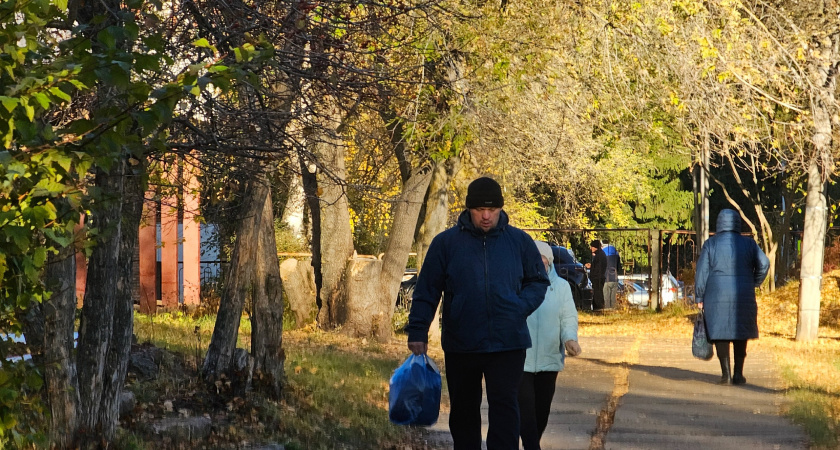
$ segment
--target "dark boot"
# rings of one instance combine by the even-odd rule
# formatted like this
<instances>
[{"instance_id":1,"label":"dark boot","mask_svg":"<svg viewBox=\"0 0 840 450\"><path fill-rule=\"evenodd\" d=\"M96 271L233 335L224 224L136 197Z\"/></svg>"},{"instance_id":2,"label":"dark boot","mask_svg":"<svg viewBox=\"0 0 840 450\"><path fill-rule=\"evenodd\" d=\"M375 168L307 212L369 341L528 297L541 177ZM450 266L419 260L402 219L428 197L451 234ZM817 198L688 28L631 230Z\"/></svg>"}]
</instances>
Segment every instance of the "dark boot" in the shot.
<instances>
[{"instance_id":1,"label":"dark boot","mask_svg":"<svg viewBox=\"0 0 840 450\"><path fill-rule=\"evenodd\" d=\"M743 375L743 369L745 356L735 355L734 368L734 374L732 378L732 384L740 385L746 383L746 379Z\"/></svg>"},{"instance_id":2,"label":"dark boot","mask_svg":"<svg viewBox=\"0 0 840 450\"><path fill-rule=\"evenodd\" d=\"M733 383L731 376L730 361L730 357L721 357L719 359L721 368L722 376L718 384L725 385L729 385Z\"/></svg>"}]
</instances>

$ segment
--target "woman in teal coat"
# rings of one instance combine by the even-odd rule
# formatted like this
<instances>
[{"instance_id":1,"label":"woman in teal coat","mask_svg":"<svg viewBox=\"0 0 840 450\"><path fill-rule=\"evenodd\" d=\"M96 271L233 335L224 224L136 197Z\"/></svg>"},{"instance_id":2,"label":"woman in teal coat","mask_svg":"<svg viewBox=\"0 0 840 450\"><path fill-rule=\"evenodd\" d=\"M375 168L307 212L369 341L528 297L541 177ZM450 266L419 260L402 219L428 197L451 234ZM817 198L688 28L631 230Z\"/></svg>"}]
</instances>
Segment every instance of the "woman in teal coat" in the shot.
<instances>
[{"instance_id":1,"label":"woman in teal coat","mask_svg":"<svg viewBox=\"0 0 840 450\"><path fill-rule=\"evenodd\" d=\"M756 289L762 284L769 270L769 260L752 238L740 235L741 221L737 211L730 209L723 209L718 216L715 235L704 243L697 264L695 275L695 292L697 305L704 310L708 339L714 343L723 374L719 384L744 384L743 368L748 340L758 338ZM730 368L730 342L734 351L734 374Z\"/></svg>"},{"instance_id":2,"label":"woman in teal coat","mask_svg":"<svg viewBox=\"0 0 840 450\"><path fill-rule=\"evenodd\" d=\"M541 437L547 425L558 372L563 370L565 358L564 349L571 357L580 354L581 349L578 343L578 318L570 286L567 281L559 276L554 269L552 248L545 242L536 241L551 284L546 293L543 303L526 319L533 346L526 351L525 365L519 392L520 422L520 436L525 450L539 450Z\"/></svg>"}]
</instances>

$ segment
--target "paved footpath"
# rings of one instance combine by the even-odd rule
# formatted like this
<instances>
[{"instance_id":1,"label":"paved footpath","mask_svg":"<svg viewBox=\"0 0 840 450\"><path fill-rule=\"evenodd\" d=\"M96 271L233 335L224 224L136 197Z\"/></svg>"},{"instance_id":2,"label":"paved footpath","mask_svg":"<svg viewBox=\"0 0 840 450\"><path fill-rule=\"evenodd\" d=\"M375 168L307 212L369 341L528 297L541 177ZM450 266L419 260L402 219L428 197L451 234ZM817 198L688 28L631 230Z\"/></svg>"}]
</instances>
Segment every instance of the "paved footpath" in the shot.
<instances>
[{"instance_id":1,"label":"paved footpath","mask_svg":"<svg viewBox=\"0 0 840 450\"><path fill-rule=\"evenodd\" d=\"M581 449L685 449L782 450L807 448L807 438L803 430L779 415L783 400L779 376L769 354L749 347L744 372L748 384L740 386L721 386L716 384L720 377L718 360L702 361L691 356L690 339L656 339L648 337L581 337L582 356L567 359L565 371L560 374L548 426L542 440L542 450ZM452 446L448 433L448 416L443 412L438 423L430 428L432 441L445 448ZM482 409L485 436L487 419L486 401Z\"/></svg>"}]
</instances>

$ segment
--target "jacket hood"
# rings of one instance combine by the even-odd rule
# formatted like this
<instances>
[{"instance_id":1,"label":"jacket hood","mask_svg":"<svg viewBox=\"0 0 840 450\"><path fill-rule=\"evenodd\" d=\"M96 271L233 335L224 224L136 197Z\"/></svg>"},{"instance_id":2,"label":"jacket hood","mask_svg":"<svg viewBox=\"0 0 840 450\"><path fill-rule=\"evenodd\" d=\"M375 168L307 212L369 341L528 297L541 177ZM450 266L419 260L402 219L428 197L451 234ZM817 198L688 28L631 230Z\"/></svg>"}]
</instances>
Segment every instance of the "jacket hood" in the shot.
<instances>
[{"instance_id":1,"label":"jacket hood","mask_svg":"<svg viewBox=\"0 0 840 450\"><path fill-rule=\"evenodd\" d=\"M741 220L739 214L735 210L729 209L723 209L718 216L716 226L716 232L723 232L728 231L741 232Z\"/></svg>"},{"instance_id":2,"label":"jacket hood","mask_svg":"<svg viewBox=\"0 0 840 450\"><path fill-rule=\"evenodd\" d=\"M468 209L460 213L458 220L458 227L463 230L467 230L475 234L484 234L483 230L477 227L472 223L470 214ZM509 223L509 218L505 211L501 209L499 220L496 228L490 230L488 234L492 233L496 230L504 229Z\"/></svg>"}]
</instances>

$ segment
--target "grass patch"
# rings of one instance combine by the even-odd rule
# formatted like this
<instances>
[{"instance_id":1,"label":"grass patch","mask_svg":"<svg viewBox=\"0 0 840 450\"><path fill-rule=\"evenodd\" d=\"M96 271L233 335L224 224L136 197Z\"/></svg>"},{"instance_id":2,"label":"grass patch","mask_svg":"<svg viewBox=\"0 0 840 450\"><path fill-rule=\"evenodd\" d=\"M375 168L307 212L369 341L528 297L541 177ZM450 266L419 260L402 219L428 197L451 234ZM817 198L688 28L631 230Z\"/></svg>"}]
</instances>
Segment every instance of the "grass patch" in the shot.
<instances>
[{"instance_id":1,"label":"grass patch","mask_svg":"<svg viewBox=\"0 0 840 450\"><path fill-rule=\"evenodd\" d=\"M812 449L835 449L840 447L840 368L840 323L838 319L840 308L840 270L824 274L820 311L819 337L816 341L805 343L795 341L799 287L799 282L792 282L773 293L759 295L759 326L763 336L756 342L772 351L781 370L789 401L784 412L794 422L803 426L810 436Z\"/></svg>"},{"instance_id":2,"label":"grass patch","mask_svg":"<svg viewBox=\"0 0 840 450\"><path fill-rule=\"evenodd\" d=\"M119 436L120 448L149 449L161 446L144 425L152 421L185 413L192 416L205 415L213 418L215 431L210 441L193 448L238 448L252 444L281 443L288 449L383 449L424 448L415 444L419 430L392 425L388 419L389 380L393 371L408 354L403 336L385 344L363 339L350 339L339 334L307 329L284 332L286 383L281 401L272 401L251 393L242 398L221 398L198 382L198 373L212 333L214 318L194 318L182 314L175 313L151 317L137 314L135 332L141 345L148 342L169 351L160 363L161 371L157 379L150 381L137 381L130 386L139 403L131 419L123 421L124 432ZM240 346L248 348L249 323L244 319L240 331Z\"/></svg>"}]
</instances>

